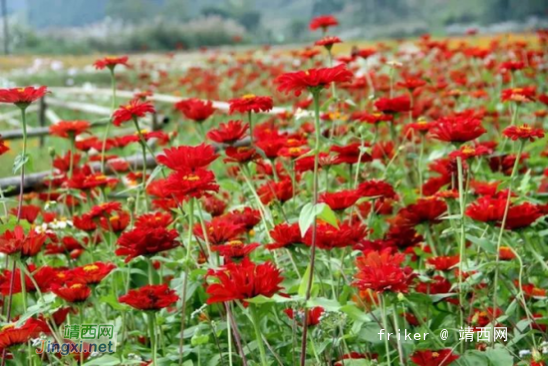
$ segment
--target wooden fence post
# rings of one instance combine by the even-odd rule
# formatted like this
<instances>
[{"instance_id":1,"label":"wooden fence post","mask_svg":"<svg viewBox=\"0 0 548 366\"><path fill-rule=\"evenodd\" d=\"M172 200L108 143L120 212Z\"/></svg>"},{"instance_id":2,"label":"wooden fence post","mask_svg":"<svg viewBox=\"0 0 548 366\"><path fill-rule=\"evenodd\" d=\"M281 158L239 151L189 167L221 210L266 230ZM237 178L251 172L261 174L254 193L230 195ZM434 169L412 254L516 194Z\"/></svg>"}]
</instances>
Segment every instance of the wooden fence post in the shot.
<instances>
[{"instance_id":1,"label":"wooden fence post","mask_svg":"<svg viewBox=\"0 0 548 366\"><path fill-rule=\"evenodd\" d=\"M39 101L38 118L39 123L40 127L45 127L46 125L46 107L45 97L41 97ZM40 147L44 146L45 135L41 135L39 145L40 143Z\"/></svg>"}]
</instances>

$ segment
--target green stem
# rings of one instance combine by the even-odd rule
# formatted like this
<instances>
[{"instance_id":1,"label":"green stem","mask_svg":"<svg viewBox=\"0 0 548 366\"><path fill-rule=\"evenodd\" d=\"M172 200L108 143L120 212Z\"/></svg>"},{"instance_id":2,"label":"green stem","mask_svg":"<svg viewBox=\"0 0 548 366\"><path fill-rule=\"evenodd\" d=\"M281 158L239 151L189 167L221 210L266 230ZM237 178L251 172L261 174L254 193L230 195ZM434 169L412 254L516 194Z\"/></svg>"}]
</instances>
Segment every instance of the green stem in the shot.
<instances>
[{"instance_id":1,"label":"green stem","mask_svg":"<svg viewBox=\"0 0 548 366\"><path fill-rule=\"evenodd\" d=\"M146 188L146 177L147 163L146 165L147 160L146 155L147 157L147 146L146 141L141 131L137 118L132 118L139 137L140 139L140 143L142 151L143 160L142 175L142 185L141 190L143 195L145 206L145 211L148 211L148 206L146 194L145 190Z\"/></svg>"},{"instance_id":2,"label":"green stem","mask_svg":"<svg viewBox=\"0 0 548 366\"><path fill-rule=\"evenodd\" d=\"M509 179L509 184L507 197L503 216L497 242L496 251L496 256L494 280L493 295L493 311L496 311L497 305L497 298L498 282L500 262L500 256L499 254L503 235L507 219L510 203L512 187L513 180L517 172L520 159L525 144L524 140L521 140L519 146L518 151L511 175ZM491 341L494 343L494 340Z\"/></svg>"},{"instance_id":3,"label":"green stem","mask_svg":"<svg viewBox=\"0 0 548 366\"><path fill-rule=\"evenodd\" d=\"M464 303L463 280L463 274L465 258L465 230L464 213L465 209L464 196L464 189L463 168L462 159L459 155L457 158L458 178L459 199L460 213L460 231L459 254L459 303L460 321L460 325L463 329L464 325Z\"/></svg>"},{"instance_id":4,"label":"green stem","mask_svg":"<svg viewBox=\"0 0 548 366\"><path fill-rule=\"evenodd\" d=\"M388 325L386 313L386 306L385 301L384 294L379 294L379 299L381 303L381 311L382 321L384 329L388 332ZM385 338L384 336L384 342L387 361L388 366L391 366L390 351L390 347L387 335Z\"/></svg>"},{"instance_id":5,"label":"green stem","mask_svg":"<svg viewBox=\"0 0 548 366\"><path fill-rule=\"evenodd\" d=\"M422 165L424 153L424 135L421 131L420 136L420 149L418 165L419 185L419 190L421 198L423 195L423 176Z\"/></svg>"},{"instance_id":6,"label":"green stem","mask_svg":"<svg viewBox=\"0 0 548 366\"><path fill-rule=\"evenodd\" d=\"M183 365L183 358L184 334L186 317L187 291L190 263L191 254L192 250L191 245L193 235L194 215L194 198L190 198L189 206L189 216L188 221L189 225L188 230L188 239L186 251L185 261L184 265L185 265L182 293L181 297L182 301L181 318L180 328L179 351L179 366ZM204 237L208 237L204 227L202 227Z\"/></svg>"},{"instance_id":7,"label":"green stem","mask_svg":"<svg viewBox=\"0 0 548 366\"><path fill-rule=\"evenodd\" d=\"M157 365L156 357L157 359L156 342L155 321L155 313L151 311L147 313L148 319L149 333L151 349L152 359L152 365L155 366Z\"/></svg>"},{"instance_id":8,"label":"green stem","mask_svg":"<svg viewBox=\"0 0 548 366\"><path fill-rule=\"evenodd\" d=\"M72 179L73 175L74 154L75 146L75 138L74 134L71 133L69 137L70 141L70 151L69 174L69 178Z\"/></svg>"},{"instance_id":9,"label":"green stem","mask_svg":"<svg viewBox=\"0 0 548 366\"><path fill-rule=\"evenodd\" d=\"M265 349L259 324L259 318L257 313L256 304L250 304L249 308L256 337L256 339L260 353L260 357L262 366L268 366L268 362L267 362Z\"/></svg>"}]
</instances>

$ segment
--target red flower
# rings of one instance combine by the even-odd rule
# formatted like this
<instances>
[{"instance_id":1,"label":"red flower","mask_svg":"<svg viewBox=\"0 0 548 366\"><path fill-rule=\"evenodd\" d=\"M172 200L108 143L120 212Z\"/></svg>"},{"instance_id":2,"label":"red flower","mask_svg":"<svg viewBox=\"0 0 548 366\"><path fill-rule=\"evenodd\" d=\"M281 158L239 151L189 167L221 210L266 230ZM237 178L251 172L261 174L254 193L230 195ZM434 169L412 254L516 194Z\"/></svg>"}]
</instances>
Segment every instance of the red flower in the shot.
<instances>
[{"instance_id":1,"label":"red flower","mask_svg":"<svg viewBox=\"0 0 548 366\"><path fill-rule=\"evenodd\" d=\"M129 213L125 212L126 211L122 211L117 214L108 217L100 217L100 224L103 230L107 231L111 231L117 233L121 232L125 230L129 224L131 219Z\"/></svg>"},{"instance_id":2,"label":"red flower","mask_svg":"<svg viewBox=\"0 0 548 366\"><path fill-rule=\"evenodd\" d=\"M8 348L25 344L32 338L36 337L37 335L38 328L40 324L38 321L30 317L23 325L16 329L15 323L4 326L0 332L0 350L8 349Z\"/></svg>"},{"instance_id":3,"label":"red flower","mask_svg":"<svg viewBox=\"0 0 548 366\"><path fill-rule=\"evenodd\" d=\"M33 87L29 87L8 89L0 89L0 103L11 103L23 108L27 107L31 103L43 97L47 92L46 86L44 86L37 88Z\"/></svg>"},{"instance_id":4,"label":"red flower","mask_svg":"<svg viewBox=\"0 0 548 366\"><path fill-rule=\"evenodd\" d=\"M266 248L270 250L292 246L303 242L303 240L300 233L300 229L298 223L291 224L283 223L277 225L270 231L270 235L274 242L274 243L266 245Z\"/></svg>"},{"instance_id":5,"label":"red flower","mask_svg":"<svg viewBox=\"0 0 548 366\"><path fill-rule=\"evenodd\" d=\"M207 137L212 140L218 143L222 143L231 144L241 139L245 134L249 127L249 124L243 124L243 122L239 120L230 120L227 124L221 123L218 129L212 129L207 133Z\"/></svg>"},{"instance_id":6,"label":"red flower","mask_svg":"<svg viewBox=\"0 0 548 366\"><path fill-rule=\"evenodd\" d=\"M170 225L173 221L173 217L169 214L160 212L156 212L154 213L148 213L141 215L136 219L135 226L137 228L147 228L166 227Z\"/></svg>"},{"instance_id":7,"label":"red flower","mask_svg":"<svg viewBox=\"0 0 548 366\"><path fill-rule=\"evenodd\" d=\"M451 349L444 349L435 351L425 350L416 351L409 357L416 365L421 366L447 366L449 365L459 358L459 356L452 353Z\"/></svg>"},{"instance_id":8,"label":"red flower","mask_svg":"<svg viewBox=\"0 0 548 366\"><path fill-rule=\"evenodd\" d=\"M394 221L400 225L413 227L422 223L428 223L432 224L439 223L439 217L447 211L447 204L443 200L432 197L428 198L421 198L414 204L409 205L403 208L399 211L394 219Z\"/></svg>"},{"instance_id":9,"label":"red flower","mask_svg":"<svg viewBox=\"0 0 548 366\"><path fill-rule=\"evenodd\" d=\"M370 289L374 291L381 292L389 291L396 292L407 292L412 276L412 270L408 267L402 268L401 265L405 259L405 255L400 253L395 254L391 254L389 249L381 252L372 251L357 258L356 263L358 271L355 276L356 280L353 284L361 290L365 290Z\"/></svg>"},{"instance_id":10,"label":"red flower","mask_svg":"<svg viewBox=\"0 0 548 366\"><path fill-rule=\"evenodd\" d=\"M216 246L212 248L213 251L217 251L222 256L226 258L235 259L240 259L245 257L260 245L257 243L244 244L241 240L231 240L225 244Z\"/></svg>"},{"instance_id":11,"label":"red flower","mask_svg":"<svg viewBox=\"0 0 548 366\"><path fill-rule=\"evenodd\" d=\"M411 91L415 89L423 86L426 85L426 81L423 80L418 78L406 78L405 80L397 83L396 86L407 89Z\"/></svg>"},{"instance_id":12,"label":"red flower","mask_svg":"<svg viewBox=\"0 0 548 366\"><path fill-rule=\"evenodd\" d=\"M123 209L120 202L106 202L101 204L93 206L88 214L92 218L101 217L105 217L115 212L119 212Z\"/></svg>"},{"instance_id":13,"label":"red flower","mask_svg":"<svg viewBox=\"0 0 548 366\"><path fill-rule=\"evenodd\" d=\"M87 285L80 283L72 282L71 284L70 282L62 285L57 284L53 284L51 288L52 292L61 298L68 302L74 303L78 303L86 301L91 294L91 289Z\"/></svg>"},{"instance_id":14,"label":"red flower","mask_svg":"<svg viewBox=\"0 0 548 366\"><path fill-rule=\"evenodd\" d=\"M436 121L436 125L430 130L431 135L438 140L449 142L456 142L460 143L469 141L475 139L485 133L486 131L481 124L481 120L472 117L464 116L448 116L440 119Z\"/></svg>"},{"instance_id":15,"label":"red flower","mask_svg":"<svg viewBox=\"0 0 548 366\"><path fill-rule=\"evenodd\" d=\"M169 289L168 285L162 284L164 285L147 285L135 290L131 290L125 295L119 297L119 302L127 304L136 309L141 310L151 310L156 311L170 306L174 303L179 300L179 299L174 290Z\"/></svg>"},{"instance_id":16,"label":"red flower","mask_svg":"<svg viewBox=\"0 0 548 366\"><path fill-rule=\"evenodd\" d=\"M50 134L56 136L64 138L72 138L88 131L90 127L90 123L86 121L60 121L56 123L49 126L49 130Z\"/></svg>"},{"instance_id":17,"label":"red flower","mask_svg":"<svg viewBox=\"0 0 548 366\"><path fill-rule=\"evenodd\" d=\"M522 88L516 88L506 89L502 90L501 96L501 100L504 102L509 101L513 101L518 103L527 102L531 102L535 100L536 92L535 87L524 87Z\"/></svg>"},{"instance_id":18,"label":"red flower","mask_svg":"<svg viewBox=\"0 0 548 366\"><path fill-rule=\"evenodd\" d=\"M388 183L384 181L380 180L371 180L360 183L357 189L358 194L362 197L368 197L391 198L396 198L396 193L393 187Z\"/></svg>"},{"instance_id":19,"label":"red flower","mask_svg":"<svg viewBox=\"0 0 548 366\"><path fill-rule=\"evenodd\" d=\"M33 292L37 291L34 282L38 285L40 291L45 292L49 291L53 281L56 280L57 272L54 268L47 266L42 266L37 271L35 266L31 264L32 265L28 265L28 269L33 275L34 283L29 276L25 275L25 286L27 292ZM10 292L11 276L12 272L8 270L3 270L3 276L0 276L0 293L5 296L8 296ZM15 280L13 286L13 294L22 293L21 272L18 268L15 271Z\"/></svg>"},{"instance_id":20,"label":"red flower","mask_svg":"<svg viewBox=\"0 0 548 366\"><path fill-rule=\"evenodd\" d=\"M544 215L538 207L528 202L522 203L524 204L510 206L507 215L507 219L505 225L505 229L512 230L521 229L529 226L533 223L538 219Z\"/></svg>"},{"instance_id":21,"label":"red flower","mask_svg":"<svg viewBox=\"0 0 548 366\"><path fill-rule=\"evenodd\" d=\"M42 209L38 206L34 205L23 205L21 208L20 219L28 221L31 224L33 224L37 217L40 213ZM9 211L12 215L17 216L18 210L18 208L13 208Z\"/></svg>"},{"instance_id":22,"label":"red flower","mask_svg":"<svg viewBox=\"0 0 548 366\"><path fill-rule=\"evenodd\" d=\"M322 15L312 19L309 25L310 29L312 31L316 30L320 28L325 32L328 28L332 26L336 26L339 24L337 20L334 16L330 15Z\"/></svg>"},{"instance_id":23,"label":"red flower","mask_svg":"<svg viewBox=\"0 0 548 366\"><path fill-rule=\"evenodd\" d=\"M139 99L133 99L126 105L121 106L114 112L113 117L113 124L116 126L120 126L124 122L130 121L137 118L143 118L146 114L155 112L155 108L151 103L147 101L143 101Z\"/></svg>"},{"instance_id":24,"label":"red flower","mask_svg":"<svg viewBox=\"0 0 548 366\"><path fill-rule=\"evenodd\" d=\"M504 211L505 211L506 199L501 198L497 198L489 196L482 196L472 203L466 208L465 214L474 220L487 223L495 223L503 219Z\"/></svg>"},{"instance_id":25,"label":"red flower","mask_svg":"<svg viewBox=\"0 0 548 366\"><path fill-rule=\"evenodd\" d=\"M259 156L255 149L247 146L240 146L238 147L230 146L226 148L225 153L227 157L224 162L236 162L242 164L254 160Z\"/></svg>"},{"instance_id":26,"label":"red flower","mask_svg":"<svg viewBox=\"0 0 548 366\"><path fill-rule=\"evenodd\" d=\"M293 190L292 181L289 179L284 179L278 182L269 181L257 189L257 193L259 196L263 204L268 204L276 199L282 203L287 201L292 198L294 193Z\"/></svg>"},{"instance_id":27,"label":"red flower","mask_svg":"<svg viewBox=\"0 0 548 366\"><path fill-rule=\"evenodd\" d=\"M267 262L260 264L255 264L246 257L242 262L238 263L232 262L217 270L210 270L207 275L211 277L216 277L218 283L211 284L207 287L206 291L210 296L207 302L209 304L228 301L249 299L261 295L267 297L271 297L281 289L280 284L283 280L280 270L275 267L271 262Z\"/></svg>"},{"instance_id":28,"label":"red flower","mask_svg":"<svg viewBox=\"0 0 548 366\"><path fill-rule=\"evenodd\" d=\"M326 203L332 210L337 211L341 211L353 206L360 197L356 190L343 190L342 191L330 193L331 192L327 192L320 195L320 202Z\"/></svg>"},{"instance_id":29,"label":"red flower","mask_svg":"<svg viewBox=\"0 0 548 366\"><path fill-rule=\"evenodd\" d=\"M356 245L367 234L366 227L360 224L340 223L338 228L332 226L324 222L320 221L317 225L316 234L316 244L318 248L326 250L331 250L335 248L341 248ZM306 233L303 242L310 247L312 244L313 230L309 229Z\"/></svg>"},{"instance_id":30,"label":"red flower","mask_svg":"<svg viewBox=\"0 0 548 366\"><path fill-rule=\"evenodd\" d=\"M309 309L308 314L306 321L307 326L314 326L320 323L320 319L324 311L323 307L318 306L313 308ZM305 322L305 311L301 310L296 311L296 312L292 309L285 309L284 311L289 318L296 321L301 327Z\"/></svg>"},{"instance_id":31,"label":"red flower","mask_svg":"<svg viewBox=\"0 0 548 366\"><path fill-rule=\"evenodd\" d=\"M96 262L79 267L77 267L70 271L71 278L74 282L81 283L88 285L92 284L93 285L100 283L107 275L117 267L111 263Z\"/></svg>"},{"instance_id":32,"label":"red flower","mask_svg":"<svg viewBox=\"0 0 548 366\"><path fill-rule=\"evenodd\" d=\"M205 224L208 242L212 245L221 245L233 240L238 240L242 234L246 233L246 227L241 223L236 223L226 217L218 217ZM198 222L193 229L193 233L199 238L205 241L205 236L201 226Z\"/></svg>"},{"instance_id":33,"label":"red flower","mask_svg":"<svg viewBox=\"0 0 548 366\"><path fill-rule=\"evenodd\" d=\"M129 68L130 67L127 62L128 62L128 57L126 56L122 56L124 57L107 57L98 60L93 64L97 70L101 70L105 68L105 67L109 68L111 71L118 65L123 65Z\"/></svg>"},{"instance_id":34,"label":"red flower","mask_svg":"<svg viewBox=\"0 0 548 366\"><path fill-rule=\"evenodd\" d=\"M504 129L503 134L507 137L515 141L518 139L526 140L528 139L532 142L537 138L544 138L544 133L542 129L538 129L530 126L526 124L520 126L516 126L512 125Z\"/></svg>"},{"instance_id":35,"label":"red flower","mask_svg":"<svg viewBox=\"0 0 548 366\"><path fill-rule=\"evenodd\" d=\"M355 142L345 146L337 146L335 145L330 148L330 152L335 152L337 155L332 164L344 164L342 163L350 164L354 164L359 162L367 162L372 161L371 157L367 152L362 152L360 157L360 148L366 147L359 142Z\"/></svg>"},{"instance_id":36,"label":"red flower","mask_svg":"<svg viewBox=\"0 0 548 366\"><path fill-rule=\"evenodd\" d=\"M192 171L198 168L205 168L218 157L213 147L203 143L197 146L181 146L165 149L161 155L158 155L157 159L158 163L162 164L173 170L180 171Z\"/></svg>"},{"instance_id":37,"label":"red flower","mask_svg":"<svg viewBox=\"0 0 548 366\"><path fill-rule=\"evenodd\" d=\"M327 36L319 40L314 43L317 46L322 46L326 48L327 50L331 50L331 49L333 45L338 43L342 43L342 42L339 37L333 36Z\"/></svg>"},{"instance_id":38,"label":"red flower","mask_svg":"<svg viewBox=\"0 0 548 366\"><path fill-rule=\"evenodd\" d=\"M292 91L294 92L295 96L299 96L303 90L307 89L311 91L315 90L319 90L328 86L332 83L336 83L349 82L353 76L352 72L346 69L345 65L342 64L335 67L329 68L310 69L307 71L300 71L283 74L276 78L275 81L278 85L277 91L288 93Z\"/></svg>"},{"instance_id":39,"label":"red flower","mask_svg":"<svg viewBox=\"0 0 548 366\"><path fill-rule=\"evenodd\" d=\"M180 200L183 200L189 197L199 198L207 193L218 192L219 187L215 182L215 175L211 171L203 169L197 169L192 172L177 171L170 174L165 182L165 189L166 189Z\"/></svg>"},{"instance_id":40,"label":"red flower","mask_svg":"<svg viewBox=\"0 0 548 366\"><path fill-rule=\"evenodd\" d=\"M199 99L193 98L183 100L175 104L175 108L184 114L186 118L190 119L196 122L202 122L206 120L213 114L215 110L211 101L204 101Z\"/></svg>"},{"instance_id":41,"label":"red flower","mask_svg":"<svg viewBox=\"0 0 548 366\"><path fill-rule=\"evenodd\" d=\"M164 227L148 228L139 227L124 233L120 236L117 242L119 248L114 252L119 256L127 256L125 260L126 263L136 257L141 255L146 256L150 256L160 252L172 249L179 246L179 242L175 239L179 236L176 230L168 230Z\"/></svg>"},{"instance_id":42,"label":"red flower","mask_svg":"<svg viewBox=\"0 0 548 366\"><path fill-rule=\"evenodd\" d=\"M0 253L10 255L19 253L22 258L32 257L39 253L47 237L44 233L38 233L32 229L30 231L26 236L23 229L21 226L16 226L13 231L7 230L0 236Z\"/></svg>"},{"instance_id":43,"label":"red flower","mask_svg":"<svg viewBox=\"0 0 548 366\"><path fill-rule=\"evenodd\" d=\"M4 154L5 153L10 150L8 146L4 144L7 143L3 140L1 134L0 136L0 156Z\"/></svg>"},{"instance_id":44,"label":"red flower","mask_svg":"<svg viewBox=\"0 0 548 366\"><path fill-rule=\"evenodd\" d=\"M461 258L458 255L454 256L441 256L430 258L427 259L427 263L433 267L437 270L441 271L445 271L449 270L457 264L459 263L460 259Z\"/></svg>"},{"instance_id":45,"label":"red flower","mask_svg":"<svg viewBox=\"0 0 548 366\"><path fill-rule=\"evenodd\" d=\"M406 112L410 111L411 107L411 102L409 97L405 95L393 98L381 98L376 101L374 105L376 109L383 113L388 114L394 114L399 113Z\"/></svg>"},{"instance_id":46,"label":"red flower","mask_svg":"<svg viewBox=\"0 0 548 366\"><path fill-rule=\"evenodd\" d=\"M240 98L234 99L229 100L229 113L231 114L235 112L244 113L253 112L257 113L263 111L268 111L272 110L273 106L273 102L271 97L267 96L256 96L252 94L247 94Z\"/></svg>"}]
</instances>

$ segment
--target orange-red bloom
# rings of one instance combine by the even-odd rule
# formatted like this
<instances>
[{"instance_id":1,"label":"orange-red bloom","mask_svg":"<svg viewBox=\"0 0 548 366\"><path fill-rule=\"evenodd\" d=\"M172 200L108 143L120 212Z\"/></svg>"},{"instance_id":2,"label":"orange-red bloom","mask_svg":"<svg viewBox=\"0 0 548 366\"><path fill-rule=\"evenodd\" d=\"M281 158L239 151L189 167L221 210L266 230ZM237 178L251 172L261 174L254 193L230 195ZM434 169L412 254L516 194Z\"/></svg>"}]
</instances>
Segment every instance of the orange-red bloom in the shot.
<instances>
[{"instance_id":1,"label":"orange-red bloom","mask_svg":"<svg viewBox=\"0 0 548 366\"><path fill-rule=\"evenodd\" d=\"M408 112L411 108L411 102L409 97L405 95L397 97L391 98L379 98L374 104L376 109L383 113L388 114L393 114L397 113Z\"/></svg>"},{"instance_id":2,"label":"orange-red bloom","mask_svg":"<svg viewBox=\"0 0 548 366\"><path fill-rule=\"evenodd\" d=\"M49 128L50 134L56 136L64 138L73 138L83 133L88 132L90 125L90 123L86 121L60 121L51 125Z\"/></svg>"},{"instance_id":3,"label":"orange-red bloom","mask_svg":"<svg viewBox=\"0 0 548 366\"><path fill-rule=\"evenodd\" d=\"M143 101L139 99L133 99L126 105L121 106L114 112L113 117L113 123L115 126L119 126L123 123L137 118L143 118L146 114L155 112L155 108L151 103L147 101Z\"/></svg>"},{"instance_id":4,"label":"orange-red bloom","mask_svg":"<svg viewBox=\"0 0 548 366\"><path fill-rule=\"evenodd\" d=\"M222 143L231 144L241 139L245 134L249 127L249 125L244 123L239 120L230 120L227 124L223 123L220 124L219 128L215 129L211 129L207 134L207 137L217 143Z\"/></svg>"},{"instance_id":5,"label":"orange-red bloom","mask_svg":"<svg viewBox=\"0 0 548 366\"><path fill-rule=\"evenodd\" d=\"M119 297L119 302L127 304L134 308L139 310L156 311L170 306L174 303L179 300L179 299L174 290L169 289L168 285L162 284L164 285L147 285L135 290L131 290L125 295Z\"/></svg>"},{"instance_id":6,"label":"orange-red bloom","mask_svg":"<svg viewBox=\"0 0 548 366\"><path fill-rule=\"evenodd\" d=\"M0 89L0 103L11 103L16 105L22 108L26 107L33 102L41 98L47 93L47 88L44 86L38 88L32 87L17 88L7 89Z\"/></svg>"},{"instance_id":7,"label":"orange-red bloom","mask_svg":"<svg viewBox=\"0 0 548 366\"><path fill-rule=\"evenodd\" d=\"M275 81L278 85L277 90L285 93L294 92L295 96L299 96L303 90L311 90L309 91L319 90L328 86L332 83L338 83L349 82L353 76L352 72L347 69L345 65L342 64L335 67L327 68L311 69L304 71L292 72L280 75Z\"/></svg>"},{"instance_id":8,"label":"orange-red bloom","mask_svg":"<svg viewBox=\"0 0 548 366\"><path fill-rule=\"evenodd\" d=\"M162 154L158 155L157 159L158 163L162 164L173 170L184 172L206 167L218 157L213 147L203 143L197 146L181 146L165 149Z\"/></svg>"},{"instance_id":9,"label":"orange-red bloom","mask_svg":"<svg viewBox=\"0 0 548 366\"><path fill-rule=\"evenodd\" d=\"M532 143L536 138L544 138L544 132L542 129L536 128L526 124L518 126L513 125L508 127L504 129L503 134L514 141L520 139L525 140L529 139Z\"/></svg>"},{"instance_id":10,"label":"orange-red bloom","mask_svg":"<svg viewBox=\"0 0 548 366\"><path fill-rule=\"evenodd\" d=\"M211 101L206 101L195 98L191 98L189 99L183 100L175 104L175 108L184 114L186 118L190 119L196 122L202 122L208 119L215 111L215 110Z\"/></svg>"},{"instance_id":11,"label":"orange-red bloom","mask_svg":"<svg viewBox=\"0 0 548 366\"><path fill-rule=\"evenodd\" d=\"M339 24L337 20L334 16L330 15L322 15L312 19L309 25L310 30L314 31L321 28L324 33L329 27L336 26Z\"/></svg>"},{"instance_id":12,"label":"orange-red bloom","mask_svg":"<svg viewBox=\"0 0 548 366\"><path fill-rule=\"evenodd\" d=\"M460 357L452 353L452 349L443 349L435 351L427 350L423 350L415 351L409 358L418 366L447 366L451 364Z\"/></svg>"},{"instance_id":13,"label":"orange-red bloom","mask_svg":"<svg viewBox=\"0 0 548 366\"><path fill-rule=\"evenodd\" d=\"M121 57L106 57L102 59L95 61L93 65L94 65L97 70L101 70L105 68L109 68L111 71L118 65L123 65L127 67L131 67L130 66L127 62L128 62L128 56L123 56Z\"/></svg>"},{"instance_id":14,"label":"orange-red bloom","mask_svg":"<svg viewBox=\"0 0 548 366\"><path fill-rule=\"evenodd\" d=\"M472 117L464 116L448 116L440 119L436 121L436 125L430 130L431 135L435 138L442 141L462 143L473 140L485 133L486 131L481 124L481 120Z\"/></svg>"},{"instance_id":15,"label":"orange-red bloom","mask_svg":"<svg viewBox=\"0 0 548 366\"><path fill-rule=\"evenodd\" d=\"M71 282L61 285L56 283L52 284L51 291L61 298L68 302L73 303L79 303L83 302L87 300L91 294L91 289L86 285L81 283L75 282Z\"/></svg>"},{"instance_id":16,"label":"orange-red bloom","mask_svg":"<svg viewBox=\"0 0 548 366\"><path fill-rule=\"evenodd\" d=\"M74 282L81 283L88 285L94 285L99 283L117 267L111 263L96 262L75 268L70 271L71 278Z\"/></svg>"},{"instance_id":17,"label":"orange-red bloom","mask_svg":"<svg viewBox=\"0 0 548 366\"><path fill-rule=\"evenodd\" d=\"M160 252L172 249L180 245L177 240L178 234L176 230L168 230L163 227L150 228L146 227L140 227L124 233L120 236L117 242L118 248L115 253L119 256L126 256L125 263L140 255L146 256L150 256Z\"/></svg>"},{"instance_id":18,"label":"orange-red bloom","mask_svg":"<svg viewBox=\"0 0 548 366\"><path fill-rule=\"evenodd\" d=\"M232 262L217 270L209 270L208 276L217 278L218 282L209 285L206 291L210 296L207 301L208 304L220 302L249 299L261 295L267 297L271 297L281 289L280 285L283 280L280 270L275 267L271 262L266 262L261 264L257 264L246 258L241 262L237 263Z\"/></svg>"},{"instance_id":19,"label":"orange-red bloom","mask_svg":"<svg viewBox=\"0 0 548 366\"><path fill-rule=\"evenodd\" d=\"M366 290L370 289L377 292L384 292L388 291L397 292L407 292L410 283L413 277L411 268L407 267L402 267L401 265L405 259L405 255L400 253L395 254L391 254L389 249L381 252L372 251L357 258L356 263L358 270L354 284L357 287L361 290Z\"/></svg>"},{"instance_id":20,"label":"orange-red bloom","mask_svg":"<svg viewBox=\"0 0 548 366\"><path fill-rule=\"evenodd\" d=\"M273 108L273 101L271 97L267 96L257 96L253 94L247 94L240 98L233 99L229 100L229 114L236 112L242 113L255 112L255 113L269 111Z\"/></svg>"}]
</instances>

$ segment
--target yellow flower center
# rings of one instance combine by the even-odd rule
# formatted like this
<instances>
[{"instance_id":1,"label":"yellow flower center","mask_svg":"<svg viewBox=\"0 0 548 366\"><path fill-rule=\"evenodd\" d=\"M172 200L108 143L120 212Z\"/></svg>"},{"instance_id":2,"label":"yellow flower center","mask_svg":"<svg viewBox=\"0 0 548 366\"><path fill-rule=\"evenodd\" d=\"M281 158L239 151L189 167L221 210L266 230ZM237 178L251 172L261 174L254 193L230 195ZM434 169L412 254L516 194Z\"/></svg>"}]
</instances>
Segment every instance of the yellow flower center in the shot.
<instances>
[{"instance_id":1,"label":"yellow flower center","mask_svg":"<svg viewBox=\"0 0 548 366\"><path fill-rule=\"evenodd\" d=\"M188 175L187 174L184 178L183 176L183 180L190 181L196 181L200 180L200 177L197 175L192 174Z\"/></svg>"},{"instance_id":2,"label":"yellow flower center","mask_svg":"<svg viewBox=\"0 0 548 366\"><path fill-rule=\"evenodd\" d=\"M233 246L238 246L243 245L242 241L238 240L232 240L227 243L227 244Z\"/></svg>"},{"instance_id":3,"label":"yellow flower center","mask_svg":"<svg viewBox=\"0 0 548 366\"><path fill-rule=\"evenodd\" d=\"M432 355L433 358L437 358L441 355L437 352L433 352Z\"/></svg>"},{"instance_id":4,"label":"yellow flower center","mask_svg":"<svg viewBox=\"0 0 548 366\"><path fill-rule=\"evenodd\" d=\"M242 97L242 98L247 100L248 99L252 99L256 97L256 95L252 94L247 94Z\"/></svg>"},{"instance_id":5,"label":"yellow flower center","mask_svg":"<svg viewBox=\"0 0 548 366\"><path fill-rule=\"evenodd\" d=\"M527 125L524 124L524 125L519 126L518 128L520 132L530 132L532 130L531 126Z\"/></svg>"},{"instance_id":6,"label":"yellow flower center","mask_svg":"<svg viewBox=\"0 0 548 366\"><path fill-rule=\"evenodd\" d=\"M72 289L78 289L83 287L83 285L78 283L76 284L74 284L69 287Z\"/></svg>"},{"instance_id":7,"label":"yellow flower center","mask_svg":"<svg viewBox=\"0 0 548 366\"><path fill-rule=\"evenodd\" d=\"M91 265L87 265L83 267L84 271L87 272L95 271L99 269L100 268L96 265L92 264Z\"/></svg>"},{"instance_id":8,"label":"yellow flower center","mask_svg":"<svg viewBox=\"0 0 548 366\"><path fill-rule=\"evenodd\" d=\"M466 154L471 154L475 153L475 149L471 147L467 146L465 146L462 150L463 153Z\"/></svg>"},{"instance_id":9,"label":"yellow flower center","mask_svg":"<svg viewBox=\"0 0 548 366\"><path fill-rule=\"evenodd\" d=\"M301 148L299 147L291 147L293 148L289 148L289 152L292 154L296 154L301 152Z\"/></svg>"}]
</instances>

